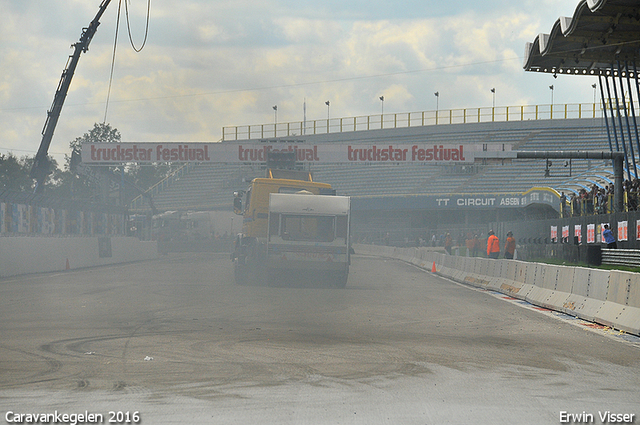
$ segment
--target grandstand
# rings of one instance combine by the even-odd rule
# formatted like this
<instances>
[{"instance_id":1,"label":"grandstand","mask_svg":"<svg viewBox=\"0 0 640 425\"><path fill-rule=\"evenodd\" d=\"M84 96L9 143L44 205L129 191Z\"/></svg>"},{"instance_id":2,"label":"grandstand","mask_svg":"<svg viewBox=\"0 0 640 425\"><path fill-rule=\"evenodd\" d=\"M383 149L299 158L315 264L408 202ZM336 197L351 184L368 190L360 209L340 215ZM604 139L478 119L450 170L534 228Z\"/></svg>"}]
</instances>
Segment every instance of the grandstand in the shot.
<instances>
[{"instance_id":1,"label":"grandstand","mask_svg":"<svg viewBox=\"0 0 640 425\"><path fill-rule=\"evenodd\" d=\"M636 2L617 0L588 1L581 0L572 18L558 18L549 34L541 34L525 46L525 71L550 74L585 75L597 77L601 103L578 105L530 105L400 113L298 122L263 124L223 128L222 143L268 144L277 142L354 145L414 144L427 145L476 145L473 163L439 165L430 163L356 163L342 164L312 163L305 165L317 181L330 183L339 194L352 196L353 228L356 236L381 241L384 234L407 245L410 239L443 232L480 233L506 226L517 226L522 237L538 240L552 229L561 225L563 234L572 226L574 241L580 240L586 230L607 220L620 225L624 235L630 223L640 223L635 204L627 200L640 198L640 189L630 190L616 173L615 202L601 201L608 208L597 210L596 215L608 215L588 221L582 217L596 212L594 200L573 198L569 212L560 214L560 192L576 195L595 186L603 188L614 183L612 160L578 159L577 151L624 151L626 168L624 178L634 179L640 144L636 120L640 95L636 63L640 56L639 22ZM158 210L214 210L230 212L232 208L232 192L245 189L252 179L264 175L264 164L191 164L166 181L159 183L153 197ZM498 149L501 144L504 151L537 152L522 160ZM623 247L639 247L640 231L634 242L623 240ZM554 159L553 151L564 151L563 160ZM140 210L139 204L134 203L132 210Z\"/></svg>"},{"instance_id":2,"label":"grandstand","mask_svg":"<svg viewBox=\"0 0 640 425\"><path fill-rule=\"evenodd\" d=\"M414 164L314 164L309 167L315 180L330 183L339 193L357 198L409 195L440 195L460 193L522 193L534 187L546 187L575 193L582 187L590 187L594 184L603 185L612 180L611 164L603 161L587 160L572 160L570 166L564 161L553 161L546 178L545 173L547 165L545 160L519 160L514 159L453 166ZM591 150L608 152L610 148L605 125L603 119L568 119L460 124L363 131L295 137L311 143L347 142L351 143L424 142L439 144L501 143L519 151ZM230 210L233 191L247 188L249 180L264 175L264 167L259 164L236 165L222 164L196 164L153 197L156 207L163 210Z\"/></svg>"}]
</instances>

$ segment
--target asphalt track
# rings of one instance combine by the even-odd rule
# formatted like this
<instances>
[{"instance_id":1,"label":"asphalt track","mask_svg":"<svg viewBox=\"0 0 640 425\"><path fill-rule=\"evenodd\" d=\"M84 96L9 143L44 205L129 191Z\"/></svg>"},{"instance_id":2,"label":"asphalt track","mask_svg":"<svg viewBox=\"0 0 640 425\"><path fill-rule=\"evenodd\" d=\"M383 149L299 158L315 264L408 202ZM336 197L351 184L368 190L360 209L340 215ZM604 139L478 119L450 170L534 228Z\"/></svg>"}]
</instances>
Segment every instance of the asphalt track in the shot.
<instances>
[{"instance_id":1,"label":"asphalt track","mask_svg":"<svg viewBox=\"0 0 640 425\"><path fill-rule=\"evenodd\" d=\"M74 414L86 412L103 415L101 423L109 423L110 416L125 418L136 412L143 424L213 423L224 424L559 424L570 414L593 415L587 423L601 423L599 412L634 415L632 423L640 423L640 340L550 312L540 311L504 296L459 285L398 261L355 255L347 289L329 289L307 282L297 286L259 287L235 285L227 254L176 254L151 261L0 280L0 409L4 423L17 423L18 414Z\"/></svg>"}]
</instances>

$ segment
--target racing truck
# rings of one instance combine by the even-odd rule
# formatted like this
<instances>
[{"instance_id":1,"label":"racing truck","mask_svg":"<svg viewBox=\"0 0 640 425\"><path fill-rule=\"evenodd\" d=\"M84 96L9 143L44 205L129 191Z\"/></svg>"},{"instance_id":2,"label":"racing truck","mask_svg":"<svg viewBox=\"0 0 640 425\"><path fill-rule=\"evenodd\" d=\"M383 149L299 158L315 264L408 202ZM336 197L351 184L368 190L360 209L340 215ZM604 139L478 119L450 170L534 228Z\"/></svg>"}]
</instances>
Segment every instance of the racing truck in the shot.
<instances>
[{"instance_id":1,"label":"racing truck","mask_svg":"<svg viewBox=\"0 0 640 425\"><path fill-rule=\"evenodd\" d=\"M237 235L231 258L234 263L235 280L237 284L267 284L290 277L297 279L312 276L323 284L343 288L347 283L350 261L350 198L346 196L337 196L329 184L314 182L309 171L268 169L266 178L255 178L247 191L236 192L234 202L234 212L243 216L243 231Z\"/></svg>"}]
</instances>

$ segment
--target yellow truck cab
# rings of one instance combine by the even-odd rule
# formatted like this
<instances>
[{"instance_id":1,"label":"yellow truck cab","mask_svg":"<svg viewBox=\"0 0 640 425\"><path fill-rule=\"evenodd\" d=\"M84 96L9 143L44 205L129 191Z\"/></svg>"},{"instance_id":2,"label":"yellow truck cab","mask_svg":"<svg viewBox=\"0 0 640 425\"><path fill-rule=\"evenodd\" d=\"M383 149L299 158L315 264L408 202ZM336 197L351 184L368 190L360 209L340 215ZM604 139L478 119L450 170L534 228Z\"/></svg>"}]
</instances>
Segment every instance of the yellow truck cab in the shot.
<instances>
[{"instance_id":1,"label":"yellow truck cab","mask_svg":"<svg viewBox=\"0 0 640 425\"><path fill-rule=\"evenodd\" d=\"M238 284L257 283L267 282L276 273L280 274L290 268L318 268L318 264L311 264L311 261L279 261L285 258L292 257L298 248L302 249L302 245L311 245L309 241L299 241L294 244L290 241L281 240L279 246L274 247L281 251L277 257L273 255L269 258L268 248L270 205L272 194L296 195L291 200L291 206L303 210L305 207L303 198L319 196L313 203L316 209L320 204L329 206L335 203L324 200L336 195L330 184L313 182L310 172L285 169L267 169L266 177L254 179L246 192L236 193L234 201L234 212L243 216L243 232L237 236L231 258L234 263L235 278ZM345 247L325 247L322 255L326 256L325 260L340 259L340 267L334 266L326 271L338 277L334 286L344 287L347 278L349 258L348 253L348 234L341 238L347 249L345 257ZM313 256L307 253L306 256L296 255L297 260L301 257L320 258L320 254ZM335 229L330 241L335 245L335 239ZM315 241L312 245L321 245L324 241ZM341 223L349 218L340 218ZM285 247L287 253L283 254ZM303 249L309 250L309 246Z\"/></svg>"},{"instance_id":2,"label":"yellow truck cab","mask_svg":"<svg viewBox=\"0 0 640 425\"><path fill-rule=\"evenodd\" d=\"M282 170L268 169L266 178L257 178L253 180L249 188L244 194L241 204L236 203L240 208L234 208L235 212L243 215L243 228L242 232L245 237L267 237L267 222L269 210L269 197L271 193L296 193L305 190L314 194L334 194L330 184L313 182L310 173L291 170Z\"/></svg>"}]
</instances>

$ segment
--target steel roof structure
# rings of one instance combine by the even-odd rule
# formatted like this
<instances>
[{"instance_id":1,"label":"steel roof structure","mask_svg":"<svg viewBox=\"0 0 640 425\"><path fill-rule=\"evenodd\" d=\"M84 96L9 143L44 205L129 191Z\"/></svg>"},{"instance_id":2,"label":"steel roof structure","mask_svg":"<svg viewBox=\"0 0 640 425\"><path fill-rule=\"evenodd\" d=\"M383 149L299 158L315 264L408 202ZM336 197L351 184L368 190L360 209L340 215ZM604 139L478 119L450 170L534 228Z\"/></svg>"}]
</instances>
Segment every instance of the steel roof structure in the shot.
<instances>
[{"instance_id":1,"label":"steel roof structure","mask_svg":"<svg viewBox=\"0 0 640 425\"><path fill-rule=\"evenodd\" d=\"M640 58L640 0L580 0L572 17L560 17L554 24L549 34L539 34L532 43L526 43L524 67L525 71L552 73L554 77L558 74L575 75L592 75L598 77L603 111L611 151L618 151L623 151L627 177L630 181L639 176L638 157L636 153L640 153L640 131L638 127L635 97L640 100L640 80L638 76L636 60Z\"/></svg>"},{"instance_id":2,"label":"steel roof structure","mask_svg":"<svg viewBox=\"0 0 640 425\"><path fill-rule=\"evenodd\" d=\"M640 0L581 0L576 8L572 17L560 17L554 24L549 34L539 34L533 42L526 43L524 67L526 71L576 75L617 75L618 71L625 73L615 63L622 62L633 63L635 69L635 61L640 58Z\"/></svg>"}]
</instances>

